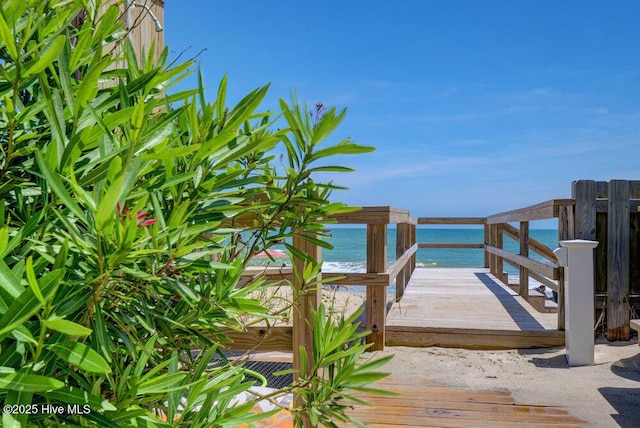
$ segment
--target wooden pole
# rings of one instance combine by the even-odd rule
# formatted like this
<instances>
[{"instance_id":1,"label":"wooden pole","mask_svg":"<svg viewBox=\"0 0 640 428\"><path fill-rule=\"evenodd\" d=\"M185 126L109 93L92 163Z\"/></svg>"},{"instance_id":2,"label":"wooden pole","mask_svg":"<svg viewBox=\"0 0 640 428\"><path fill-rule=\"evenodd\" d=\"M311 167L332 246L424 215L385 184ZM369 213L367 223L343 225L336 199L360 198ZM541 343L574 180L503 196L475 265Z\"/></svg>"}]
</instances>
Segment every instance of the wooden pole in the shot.
<instances>
[{"instance_id":1,"label":"wooden pole","mask_svg":"<svg viewBox=\"0 0 640 428\"><path fill-rule=\"evenodd\" d=\"M558 241L569 240L574 239L575 224L574 223L574 208L569 205L563 205L560 209L558 220ZM558 306L558 321L557 319L558 330L565 331L565 318L564 289L565 285L564 268L561 268L559 274L557 292L554 292Z\"/></svg>"},{"instance_id":2,"label":"wooden pole","mask_svg":"<svg viewBox=\"0 0 640 428\"><path fill-rule=\"evenodd\" d=\"M602 187L601 183L597 183L593 180L579 180L572 183L572 198L575 199L574 212L574 239L581 239L595 241L597 240L596 229L596 203L598 187ZM563 329L564 327L564 316L565 312L564 297L564 281L559 285L558 294L558 314L563 316ZM596 249L596 253L603 251L602 244ZM598 268L598 264L596 264L596 269Z\"/></svg>"},{"instance_id":3,"label":"wooden pole","mask_svg":"<svg viewBox=\"0 0 640 428\"><path fill-rule=\"evenodd\" d=\"M630 314L628 309L629 301L630 275L630 219L629 182L625 180L610 180L609 185L608 199L607 242L607 327L608 331L607 336L608 341L629 340L630 336Z\"/></svg>"},{"instance_id":4,"label":"wooden pole","mask_svg":"<svg viewBox=\"0 0 640 428\"><path fill-rule=\"evenodd\" d=\"M508 279L504 270L504 260L501 256L497 256L496 264L497 278L501 280L504 284L508 284ZM502 224L496 224L496 247L503 250L504 244L504 237Z\"/></svg>"},{"instance_id":5,"label":"wooden pole","mask_svg":"<svg viewBox=\"0 0 640 428\"><path fill-rule=\"evenodd\" d=\"M406 223L397 224L396 245L396 260L403 255L407 249L411 247L410 241L411 237L410 225ZM409 262L397 276L395 280L396 292L396 301L399 301L402 297L411 273L411 267Z\"/></svg>"},{"instance_id":6,"label":"wooden pole","mask_svg":"<svg viewBox=\"0 0 640 428\"><path fill-rule=\"evenodd\" d=\"M519 239L520 255L525 257L529 256L529 221L524 221L520 223L520 232ZM529 291L529 269L523 266L520 266L519 271L519 294L526 299L528 299Z\"/></svg>"},{"instance_id":7,"label":"wooden pole","mask_svg":"<svg viewBox=\"0 0 640 428\"><path fill-rule=\"evenodd\" d=\"M484 243L485 247L491 245L490 242L490 231L491 225L490 225L486 223L484 225ZM490 253L488 253L485 248L484 253L484 267L486 268L490 268Z\"/></svg>"},{"instance_id":8,"label":"wooden pole","mask_svg":"<svg viewBox=\"0 0 640 428\"><path fill-rule=\"evenodd\" d=\"M305 373L309 373L311 369L310 358L313 353L313 321L312 312L318 309L322 292L316 285L305 282L304 278L294 278L293 286L294 288L294 305L292 313L293 345L293 369L299 376ZM318 262L321 258L321 248L305 240L302 236L294 235L293 240L293 245L308 255L313 260ZM304 271L305 261L295 256L293 262L296 270L301 276ZM300 357L300 347L304 347L309 358L306 368L302 367L302 363ZM304 403L301 396L294 395L294 407L301 407ZM312 427L310 420L303 420L304 427Z\"/></svg>"},{"instance_id":9,"label":"wooden pole","mask_svg":"<svg viewBox=\"0 0 640 428\"><path fill-rule=\"evenodd\" d=\"M369 351L383 350L385 342L386 293L386 286L382 285L366 286L366 317L367 329L373 332L366 339L366 343L373 343ZM367 224L367 273L382 273L386 271L387 259L387 224Z\"/></svg>"},{"instance_id":10,"label":"wooden pole","mask_svg":"<svg viewBox=\"0 0 640 428\"><path fill-rule=\"evenodd\" d=\"M410 227L410 246L416 245L417 241L417 227L415 224L411 224ZM415 270L416 266L417 257L416 253L414 253L411 258L411 268L409 277L410 276L411 276Z\"/></svg>"}]
</instances>

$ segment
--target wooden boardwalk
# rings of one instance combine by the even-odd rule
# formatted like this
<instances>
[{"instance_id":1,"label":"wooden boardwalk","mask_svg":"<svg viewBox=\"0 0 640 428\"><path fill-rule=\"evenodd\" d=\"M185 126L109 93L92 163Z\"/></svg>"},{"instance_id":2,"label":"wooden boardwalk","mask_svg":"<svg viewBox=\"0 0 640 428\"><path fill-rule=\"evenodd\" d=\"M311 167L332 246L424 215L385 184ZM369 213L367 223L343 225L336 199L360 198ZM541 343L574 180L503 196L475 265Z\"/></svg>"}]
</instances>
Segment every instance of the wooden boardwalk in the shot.
<instances>
[{"instance_id":1,"label":"wooden boardwalk","mask_svg":"<svg viewBox=\"0 0 640 428\"><path fill-rule=\"evenodd\" d=\"M396 392L398 396L391 397L360 395L373 406L356 406L349 414L370 427L391 428L424 427L548 427L582 427L585 422L570 416L566 410L558 407L515 402L510 393L503 391L465 391L439 384L422 381L418 384L405 385L395 382L393 374L389 377L376 385L382 388ZM344 424L345 427L353 427L353 424Z\"/></svg>"},{"instance_id":2,"label":"wooden boardwalk","mask_svg":"<svg viewBox=\"0 0 640 428\"><path fill-rule=\"evenodd\" d=\"M552 313L540 313L514 291L504 285L485 269L465 269L419 268L414 271L401 300L390 307L386 322L386 344L392 346L435 346L474 349L508 349L564 346L564 332L557 330L557 315Z\"/></svg>"}]
</instances>

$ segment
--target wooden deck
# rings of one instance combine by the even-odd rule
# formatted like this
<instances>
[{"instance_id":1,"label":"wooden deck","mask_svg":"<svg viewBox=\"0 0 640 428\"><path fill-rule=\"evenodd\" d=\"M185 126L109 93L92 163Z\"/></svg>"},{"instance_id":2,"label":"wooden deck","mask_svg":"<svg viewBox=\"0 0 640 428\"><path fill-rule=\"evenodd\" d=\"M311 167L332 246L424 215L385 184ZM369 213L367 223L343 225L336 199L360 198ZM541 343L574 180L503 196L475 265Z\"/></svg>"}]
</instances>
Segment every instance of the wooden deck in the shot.
<instances>
[{"instance_id":1,"label":"wooden deck","mask_svg":"<svg viewBox=\"0 0 640 428\"><path fill-rule=\"evenodd\" d=\"M395 382L393 375L376 385L382 388L397 392L398 396L388 397L365 395L359 396L369 402L372 406L356 406L349 414L370 427L400 428L415 427L548 427L576 427L583 426L585 422L570 416L566 410L557 407L515 402L510 393L502 391L465 391L434 383L421 382L418 384L404 385ZM344 427L353 427L357 425L345 424Z\"/></svg>"},{"instance_id":2,"label":"wooden deck","mask_svg":"<svg viewBox=\"0 0 640 428\"><path fill-rule=\"evenodd\" d=\"M387 316L386 325L386 344L390 346L409 346L420 347L435 346L474 349L507 349L564 346L564 332L557 330L557 315L552 313L540 313L509 287L505 286L485 269L464 269L418 268L413 273L401 301L393 304Z\"/></svg>"}]
</instances>

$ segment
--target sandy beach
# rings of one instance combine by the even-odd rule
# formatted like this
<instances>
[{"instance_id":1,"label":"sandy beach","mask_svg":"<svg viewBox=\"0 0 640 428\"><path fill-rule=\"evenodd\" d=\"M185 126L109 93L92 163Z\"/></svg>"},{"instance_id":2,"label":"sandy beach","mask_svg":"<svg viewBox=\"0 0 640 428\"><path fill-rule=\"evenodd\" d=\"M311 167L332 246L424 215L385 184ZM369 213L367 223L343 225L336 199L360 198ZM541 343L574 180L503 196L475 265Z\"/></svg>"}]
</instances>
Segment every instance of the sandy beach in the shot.
<instances>
[{"instance_id":1,"label":"sandy beach","mask_svg":"<svg viewBox=\"0 0 640 428\"><path fill-rule=\"evenodd\" d=\"M572 415L586 422L586 426L599 427L640 427L640 348L636 341L611 343L598 339L595 350L595 365L582 367L569 367L566 361L564 348L496 351L476 351L447 348L422 348L388 347L378 355L394 354L394 358L384 369L394 373L395 379L405 379L408 384L429 380L466 390L481 391L490 390L511 392L517 403L560 406L565 408Z\"/></svg>"},{"instance_id":2,"label":"sandy beach","mask_svg":"<svg viewBox=\"0 0 640 428\"><path fill-rule=\"evenodd\" d=\"M394 354L394 358L382 369L394 373L395 379L404 379L408 385L426 379L465 390L482 391L486 390L509 391L517 403L557 406L564 407L573 416L585 421L585 426L598 427L640 427L640 347L636 338L628 342L610 342L600 337L595 344L595 365L569 368L564 347L556 348L493 351L483 351L448 348L424 348L388 347L378 355ZM365 301L363 294L340 292L334 297L347 311L354 310L356 303Z\"/></svg>"},{"instance_id":3,"label":"sandy beach","mask_svg":"<svg viewBox=\"0 0 640 428\"><path fill-rule=\"evenodd\" d=\"M393 373L394 378L408 385L423 381L436 382L469 391L509 391L518 404L557 406L565 408L573 416L585 421L585 426L598 427L640 427L640 348L636 338L631 341L610 343L604 339L597 339L595 349L595 365L569 368L564 348L526 349L519 350L485 351L433 347L429 348L389 347L373 355L393 354L394 358L382 369ZM323 301L326 305L333 306L335 313L351 313L364 303L365 294L342 291L323 291Z\"/></svg>"}]
</instances>

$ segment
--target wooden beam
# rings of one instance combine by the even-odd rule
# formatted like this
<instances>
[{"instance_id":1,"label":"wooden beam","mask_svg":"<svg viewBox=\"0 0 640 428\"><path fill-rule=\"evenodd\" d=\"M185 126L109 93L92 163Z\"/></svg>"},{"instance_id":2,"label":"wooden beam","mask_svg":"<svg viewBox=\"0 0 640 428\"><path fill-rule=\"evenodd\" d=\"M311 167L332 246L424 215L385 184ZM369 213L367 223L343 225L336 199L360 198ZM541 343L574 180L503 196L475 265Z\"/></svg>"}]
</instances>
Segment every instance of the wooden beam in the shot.
<instances>
[{"instance_id":1,"label":"wooden beam","mask_svg":"<svg viewBox=\"0 0 640 428\"><path fill-rule=\"evenodd\" d=\"M514 222L542 220L558 217L559 211L559 207L563 205L571 205L575 202L571 199L553 199L542 203L519 209L488 216L486 220L488 224L493 224Z\"/></svg>"},{"instance_id":2,"label":"wooden beam","mask_svg":"<svg viewBox=\"0 0 640 428\"><path fill-rule=\"evenodd\" d=\"M242 288L249 283L263 276L269 284L272 281L273 285L277 285L286 280L292 281L294 277L292 267L247 267L241 276L238 287Z\"/></svg>"},{"instance_id":3,"label":"wooden beam","mask_svg":"<svg viewBox=\"0 0 640 428\"><path fill-rule=\"evenodd\" d=\"M607 337L608 341L629 340L630 336L630 314L628 308L630 281L630 238L629 189L629 182L625 180L610 180L609 185L609 200L607 228L607 287L608 291L607 298Z\"/></svg>"},{"instance_id":4,"label":"wooden beam","mask_svg":"<svg viewBox=\"0 0 640 428\"><path fill-rule=\"evenodd\" d=\"M411 225L406 223L402 223L397 225L396 242L396 260L398 260L406 254L407 250L411 248L410 239L411 241ZM396 301L400 300L403 294L410 277L410 256L402 265L400 272L396 274L391 273L394 268L390 269L390 283L395 277ZM413 255L416 251L415 249L411 255Z\"/></svg>"},{"instance_id":5,"label":"wooden beam","mask_svg":"<svg viewBox=\"0 0 640 428\"><path fill-rule=\"evenodd\" d=\"M552 262L555 263L557 262L557 258L553 250L534 238L530 237L528 239L529 245L529 249L533 251ZM512 226L508 224L503 224L502 226L505 234L516 241L520 241L520 234L519 230Z\"/></svg>"},{"instance_id":6,"label":"wooden beam","mask_svg":"<svg viewBox=\"0 0 640 428\"><path fill-rule=\"evenodd\" d=\"M521 266L525 266L530 270L554 280L558 280L558 268L544 263L521 256L499 248L490 246L486 248L487 252L511 261Z\"/></svg>"},{"instance_id":7,"label":"wooden beam","mask_svg":"<svg viewBox=\"0 0 640 428\"><path fill-rule=\"evenodd\" d=\"M418 248L417 244L412 245L405 253L400 256L388 270L388 274L389 282L393 282L394 279L397 279L397 276L404 270L408 263L410 263L411 258Z\"/></svg>"},{"instance_id":8,"label":"wooden beam","mask_svg":"<svg viewBox=\"0 0 640 428\"><path fill-rule=\"evenodd\" d=\"M231 350L240 350L245 351L249 350L268 351L274 351L291 350L293 346L293 330L291 326L280 326L278 327L248 327L243 331L227 330L223 333L233 341L230 343L224 343L223 346Z\"/></svg>"},{"instance_id":9,"label":"wooden beam","mask_svg":"<svg viewBox=\"0 0 640 428\"><path fill-rule=\"evenodd\" d=\"M442 249L446 248L453 249L480 249L484 248L484 244L466 243L419 243L418 246L419 248Z\"/></svg>"},{"instance_id":10,"label":"wooden beam","mask_svg":"<svg viewBox=\"0 0 640 428\"><path fill-rule=\"evenodd\" d=\"M306 367L302 366L300 348L305 348L308 357L313 355L313 311L318 309L321 298L321 291L315 284L307 282L303 277L293 281L293 309L292 313L293 335L292 339L293 361L294 379L310 373L312 369L312 360L308 358ZM321 258L321 248L314 244L309 242L302 236L295 234L293 238L293 245L307 255L311 259L318 262ZM307 261L294 256L295 269L302 276ZM304 403L304 397L294 393L294 407L301 407ZM303 420L303 426L311 426L309 420Z\"/></svg>"},{"instance_id":11,"label":"wooden beam","mask_svg":"<svg viewBox=\"0 0 640 428\"><path fill-rule=\"evenodd\" d=\"M405 223L414 224L418 221L412 216L408 210L404 210L388 206L379 206L377 207L362 207L351 213L343 213L330 216L330 218L336 221L340 224L388 224Z\"/></svg>"},{"instance_id":12,"label":"wooden beam","mask_svg":"<svg viewBox=\"0 0 640 428\"><path fill-rule=\"evenodd\" d=\"M383 350L385 341L386 301L386 286L371 286L366 288L366 328L373 333L367 335L366 342L374 344L367 350L372 351ZM386 224L367 224L367 273L380 273L386 271L387 259L387 228Z\"/></svg>"},{"instance_id":13,"label":"wooden beam","mask_svg":"<svg viewBox=\"0 0 640 428\"><path fill-rule=\"evenodd\" d=\"M333 279L335 280L328 283L332 284L350 286L388 286L390 281L389 273L351 273L323 272L323 279Z\"/></svg>"},{"instance_id":14,"label":"wooden beam","mask_svg":"<svg viewBox=\"0 0 640 428\"><path fill-rule=\"evenodd\" d=\"M519 242L520 256L527 258L529 257L529 221L525 221L520 223L519 238ZM529 292L529 271L526 267L521 265L519 268L519 294L523 297L528 298Z\"/></svg>"},{"instance_id":15,"label":"wooden beam","mask_svg":"<svg viewBox=\"0 0 640 428\"><path fill-rule=\"evenodd\" d=\"M484 225L486 222L486 218L482 217L418 217L418 224L429 225Z\"/></svg>"}]
</instances>

